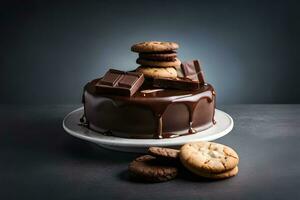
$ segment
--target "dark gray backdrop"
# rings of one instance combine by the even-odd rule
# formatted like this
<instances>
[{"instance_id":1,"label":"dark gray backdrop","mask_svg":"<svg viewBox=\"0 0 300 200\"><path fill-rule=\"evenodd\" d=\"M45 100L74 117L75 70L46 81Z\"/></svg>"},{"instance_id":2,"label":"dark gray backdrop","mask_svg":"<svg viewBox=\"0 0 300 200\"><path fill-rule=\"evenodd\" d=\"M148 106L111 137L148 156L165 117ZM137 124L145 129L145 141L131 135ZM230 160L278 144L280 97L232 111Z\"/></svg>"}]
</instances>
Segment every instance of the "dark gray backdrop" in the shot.
<instances>
[{"instance_id":1,"label":"dark gray backdrop","mask_svg":"<svg viewBox=\"0 0 300 200\"><path fill-rule=\"evenodd\" d=\"M180 44L179 55L182 60L187 60L196 58L201 60L206 74L207 80L215 86L219 103L300 103L299 58L297 51L299 43L299 7L296 1L173 1L138 0L134 1L111 1L58 1L0 1L0 86L1 94L0 103L9 104L53 104L80 103L80 97L82 88L87 81L100 76L110 67L128 70L138 67L135 63L136 55L129 50L133 43L146 40L162 40L175 41Z\"/></svg>"}]
</instances>

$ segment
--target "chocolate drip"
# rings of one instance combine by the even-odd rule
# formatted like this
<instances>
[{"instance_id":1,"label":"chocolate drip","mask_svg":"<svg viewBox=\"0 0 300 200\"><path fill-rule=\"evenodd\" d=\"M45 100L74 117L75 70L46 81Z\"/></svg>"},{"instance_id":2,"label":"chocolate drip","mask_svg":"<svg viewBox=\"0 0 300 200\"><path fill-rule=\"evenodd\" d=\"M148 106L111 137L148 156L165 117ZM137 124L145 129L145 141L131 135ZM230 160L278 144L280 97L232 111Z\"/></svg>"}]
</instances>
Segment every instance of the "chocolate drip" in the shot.
<instances>
[{"instance_id":1,"label":"chocolate drip","mask_svg":"<svg viewBox=\"0 0 300 200\"><path fill-rule=\"evenodd\" d=\"M213 97L214 90L211 91L212 96L203 96L198 99L198 97L196 101L188 101L184 102L184 103L187 107L189 111L189 129L188 134L193 134L197 132L193 127L194 118L194 114L195 108L196 108L198 104L200 99L206 98L209 104L210 103L213 101L214 95Z\"/></svg>"},{"instance_id":2,"label":"chocolate drip","mask_svg":"<svg viewBox=\"0 0 300 200\"><path fill-rule=\"evenodd\" d=\"M214 89L212 92L212 93L214 100L214 109L215 107L216 109L216 93ZM216 122L214 118L215 114L215 109L213 111L212 121L214 125L215 123L216 125Z\"/></svg>"},{"instance_id":3,"label":"chocolate drip","mask_svg":"<svg viewBox=\"0 0 300 200\"><path fill-rule=\"evenodd\" d=\"M83 114L80 119L80 123L84 123L85 122L85 118L84 114Z\"/></svg>"},{"instance_id":4,"label":"chocolate drip","mask_svg":"<svg viewBox=\"0 0 300 200\"><path fill-rule=\"evenodd\" d=\"M84 108L84 112L80 119L80 121L79 125L82 126L89 128L89 123L87 119L86 120L86 115L85 110ZM82 97L82 98L81 100L84 106L85 102L84 93L86 89L88 84L84 86Z\"/></svg>"},{"instance_id":5,"label":"chocolate drip","mask_svg":"<svg viewBox=\"0 0 300 200\"><path fill-rule=\"evenodd\" d=\"M193 123L191 120L189 123L190 128L189 126L189 131L188 132L189 134L193 134L197 132L196 131L192 126L194 125L192 125Z\"/></svg>"},{"instance_id":6,"label":"chocolate drip","mask_svg":"<svg viewBox=\"0 0 300 200\"><path fill-rule=\"evenodd\" d=\"M80 119L80 123L77 125L82 126L89 128L89 123L86 118L85 115L86 114L83 114Z\"/></svg>"},{"instance_id":7,"label":"chocolate drip","mask_svg":"<svg viewBox=\"0 0 300 200\"><path fill-rule=\"evenodd\" d=\"M81 99L81 101L84 105L85 102L84 93L86 89L87 85L85 85L83 91Z\"/></svg>"},{"instance_id":8,"label":"chocolate drip","mask_svg":"<svg viewBox=\"0 0 300 200\"><path fill-rule=\"evenodd\" d=\"M189 132L187 133L192 134L196 133L196 130L193 128L194 114L195 107L197 106L197 101L196 103L194 102L187 102L186 104L189 110Z\"/></svg>"},{"instance_id":9,"label":"chocolate drip","mask_svg":"<svg viewBox=\"0 0 300 200\"><path fill-rule=\"evenodd\" d=\"M143 103L144 106L150 107L153 113L157 120L158 124L157 133L152 137L157 138L167 138L172 137L175 135L171 133L166 134L162 132L163 128L162 117L164 113L170 104L175 103L184 103L187 107L189 111L189 129L188 134L193 134L197 131L192 127L194 119L194 111L196 107L201 99L206 98L210 104L213 100L213 96L212 94L214 90L210 90L208 93L203 96L202 92L191 101L189 99L189 101L184 98L192 96L190 95L186 95L182 97L177 97L172 99L172 100L161 103L151 104L147 103Z\"/></svg>"},{"instance_id":10,"label":"chocolate drip","mask_svg":"<svg viewBox=\"0 0 300 200\"><path fill-rule=\"evenodd\" d=\"M156 138L163 138L162 131L162 116L159 116L158 119L158 126L157 133L155 134L158 134L153 136Z\"/></svg>"}]
</instances>

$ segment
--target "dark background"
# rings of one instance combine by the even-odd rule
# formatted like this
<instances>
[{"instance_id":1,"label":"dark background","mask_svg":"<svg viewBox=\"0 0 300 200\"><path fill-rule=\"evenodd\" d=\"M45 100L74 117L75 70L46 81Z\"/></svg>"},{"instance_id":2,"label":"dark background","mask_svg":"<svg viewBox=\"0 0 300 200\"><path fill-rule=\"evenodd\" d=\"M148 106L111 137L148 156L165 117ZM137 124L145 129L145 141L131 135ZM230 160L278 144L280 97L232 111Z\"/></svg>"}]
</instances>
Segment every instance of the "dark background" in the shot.
<instances>
[{"instance_id":1,"label":"dark background","mask_svg":"<svg viewBox=\"0 0 300 200\"><path fill-rule=\"evenodd\" d=\"M212 83L217 91L218 103L224 104L239 103L300 103L299 58L299 4L294 1L165 1L143 0L129 1L111 1L0 1L0 87L1 93L0 104L59 104L80 103L82 88L87 81L100 76L110 67L128 70L136 68L135 60L137 55L129 51L131 44L141 41L150 40L160 40L175 41L180 44L179 55L181 60L200 59L203 65L208 82Z\"/></svg>"}]
</instances>

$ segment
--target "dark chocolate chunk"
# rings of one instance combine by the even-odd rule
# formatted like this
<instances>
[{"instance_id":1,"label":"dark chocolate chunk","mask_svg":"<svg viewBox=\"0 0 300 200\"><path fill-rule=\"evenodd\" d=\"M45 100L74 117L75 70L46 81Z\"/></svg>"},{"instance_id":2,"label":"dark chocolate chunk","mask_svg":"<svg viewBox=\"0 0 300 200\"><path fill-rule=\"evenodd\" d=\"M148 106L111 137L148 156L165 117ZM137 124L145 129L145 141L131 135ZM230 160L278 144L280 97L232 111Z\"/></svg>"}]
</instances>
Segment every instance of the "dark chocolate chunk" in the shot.
<instances>
[{"instance_id":1,"label":"dark chocolate chunk","mask_svg":"<svg viewBox=\"0 0 300 200\"><path fill-rule=\"evenodd\" d=\"M168 78L154 78L153 81L153 85L154 87L163 88L167 88L185 90L195 90L199 89L201 85L200 85L198 81L192 81L191 79L183 78L177 77L179 78L174 79Z\"/></svg>"},{"instance_id":2,"label":"dark chocolate chunk","mask_svg":"<svg viewBox=\"0 0 300 200\"><path fill-rule=\"evenodd\" d=\"M121 95L132 96L140 87L144 81L144 77L142 73L134 72L126 72L113 69L111 69L95 84L97 92L109 94Z\"/></svg>"},{"instance_id":3,"label":"dark chocolate chunk","mask_svg":"<svg viewBox=\"0 0 300 200\"><path fill-rule=\"evenodd\" d=\"M110 69L100 81L100 82L102 85L115 86L118 81L122 76L122 75L126 73L118 70Z\"/></svg>"},{"instance_id":4,"label":"dark chocolate chunk","mask_svg":"<svg viewBox=\"0 0 300 200\"><path fill-rule=\"evenodd\" d=\"M154 78L153 82L153 86L155 87L164 88L178 89L183 90L196 90L200 88L201 86L205 84L204 75L202 70L201 69L200 64L198 60L192 60L194 61L190 61L182 62L181 67L182 72L183 76L181 77L177 77L176 79L166 78Z\"/></svg>"},{"instance_id":5,"label":"dark chocolate chunk","mask_svg":"<svg viewBox=\"0 0 300 200\"><path fill-rule=\"evenodd\" d=\"M183 62L181 63L181 67L184 77L190 79L194 81L198 81L200 84L204 84L205 83L203 71L201 69L200 64L198 60L192 60L194 61L189 61Z\"/></svg>"}]
</instances>

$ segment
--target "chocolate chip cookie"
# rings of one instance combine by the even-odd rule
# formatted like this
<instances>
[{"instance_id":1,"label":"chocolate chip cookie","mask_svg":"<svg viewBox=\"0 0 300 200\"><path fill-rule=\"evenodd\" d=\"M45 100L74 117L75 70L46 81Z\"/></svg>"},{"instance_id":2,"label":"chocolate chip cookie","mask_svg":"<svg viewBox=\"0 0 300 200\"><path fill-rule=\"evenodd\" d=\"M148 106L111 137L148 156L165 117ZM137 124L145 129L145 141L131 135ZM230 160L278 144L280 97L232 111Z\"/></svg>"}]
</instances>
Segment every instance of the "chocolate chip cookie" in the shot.
<instances>
[{"instance_id":1,"label":"chocolate chip cookie","mask_svg":"<svg viewBox=\"0 0 300 200\"><path fill-rule=\"evenodd\" d=\"M174 61L162 61L148 60L140 58L138 58L136 62L141 65L145 66L154 67L154 66L157 67L172 67L179 68L181 64L181 61L177 58L176 57Z\"/></svg>"},{"instance_id":2,"label":"chocolate chip cookie","mask_svg":"<svg viewBox=\"0 0 300 200\"><path fill-rule=\"evenodd\" d=\"M210 179L223 179L232 177L238 174L238 166L236 166L236 167L228 171L223 172L219 173L207 173L199 171L198 170L197 175Z\"/></svg>"},{"instance_id":3,"label":"chocolate chip cookie","mask_svg":"<svg viewBox=\"0 0 300 200\"><path fill-rule=\"evenodd\" d=\"M158 158L171 159L177 160L179 157L179 150L175 149L159 147L151 147L148 149L148 153Z\"/></svg>"},{"instance_id":4,"label":"chocolate chip cookie","mask_svg":"<svg viewBox=\"0 0 300 200\"><path fill-rule=\"evenodd\" d=\"M163 67L165 68L157 67L147 67L141 66L137 68L136 71L139 72L143 73L145 77L152 78L176 78L177 76L177 71L172 67Z\"/></svg>"},{"instance_id":5,"label":"chocolate chip cookie","mask_svg":"<svg viewBox=\"0 0 300 200\"><path fill-rule=\"evenodd\" d=\"M200 174L202 173L206 174L219 173L225 172L231 170L237 166L239 161L239 158L237 154L233 149L229 147L224 145L211 142L197 142L193 143L189 143L182 146L180 150L180 159L183 165L188 169L196 174Z\"/></svg>"},{"instance_id":6,"label":"chocolate chip cookie","mask_svg":"<svg viewBox=\"0 0 300 200\"><path fill-rule=\"evenodd\" d=\"M129 174L132 179L140 181L155 182L161 182L168 181L176 177L178 173L178 169L174 166L166 164L166 162L161 162L156 158L150 155L145 155L137 158L129 164Z\"/></svg>"},{"instance_id":7,"label":"chocolate chip cookie","mask_svg":"<svg viewBox=\"0 0 300 200\"><path fill-rule=\"evenodd\" d=\"M167 42L153 41L149 41L147 42L143 42L136 44L134 44L131 48L132 51L135 52L141 53L144 52L158 52L171 51L175 50L179 48L179 46L177 43L173 42Z\"/></svg>"},{"instance_id":8,"label":"chocolate chip cookie","mask_svg":"<svg viewBox=\"0 0 300 200\"><path fill-rule=\"evenodd\" d=\"M155 53L156 52L148 53L139 53L139 58L147 60L162 61L175 61L177 56L177 53L174 51L169 51L171 52L167 52Z\"/></svg>"}]
</instances>

